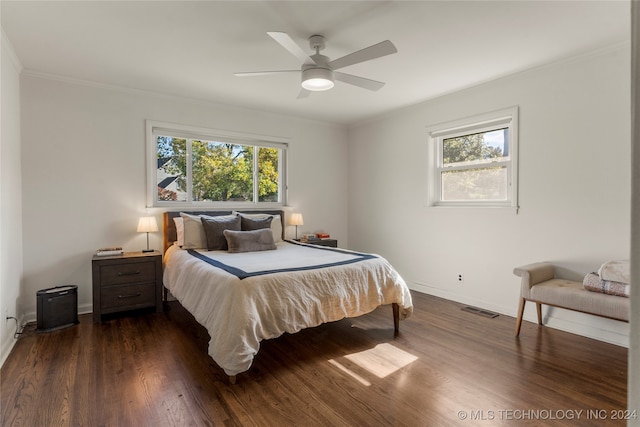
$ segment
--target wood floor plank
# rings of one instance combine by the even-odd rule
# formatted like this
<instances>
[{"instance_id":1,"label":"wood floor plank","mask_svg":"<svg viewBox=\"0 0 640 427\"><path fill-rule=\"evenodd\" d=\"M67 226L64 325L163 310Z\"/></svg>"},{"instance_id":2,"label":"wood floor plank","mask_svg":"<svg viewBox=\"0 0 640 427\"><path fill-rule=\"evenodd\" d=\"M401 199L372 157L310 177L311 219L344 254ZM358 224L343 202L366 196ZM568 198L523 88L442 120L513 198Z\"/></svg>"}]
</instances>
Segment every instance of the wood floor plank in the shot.
<instances>
[{"instance_id":1,"label":"wood floor plank","mask_svg":"<svg viewBox=\"0 0 640 427\"><path fill-rule=\"evenodd\" d=\"M238 376L236 385L229 385L225 374L207 354L209 335L176 301L166 304L164 313L138 312L115 316L95 325L90 316L80 316L80 325L48 333L37 333L29 325L0 371L0 419L2 426L279 426L433 426L480 425L623 426L625 421L611 419L615 411L626 409L627 349L524 322L519 338L513 337L514 319L505 315L490 319L460 310L463 305L414 292L415 315L400 324L400 334L394 337L391 307L381 307L367 316L330 323L263 342L250 370Z\"/></svg>"}]
</instances>

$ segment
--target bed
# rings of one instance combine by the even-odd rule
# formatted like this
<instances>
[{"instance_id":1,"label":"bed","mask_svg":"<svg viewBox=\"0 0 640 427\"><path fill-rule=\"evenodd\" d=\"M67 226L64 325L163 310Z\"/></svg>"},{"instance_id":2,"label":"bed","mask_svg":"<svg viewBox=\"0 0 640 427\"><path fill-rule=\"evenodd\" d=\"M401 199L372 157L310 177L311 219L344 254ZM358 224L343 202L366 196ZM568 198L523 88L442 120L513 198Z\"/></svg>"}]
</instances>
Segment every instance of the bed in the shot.
<instances>
[{"instance_id":1,"label":"bed","mask_svg":"<svg viewBox=\"0 0 640 427\"><path fill-rule=\"evenodd\" d=\"M281 210L233 212L229 211L163 212L164 250L164 286L208 331L210 338L208 353L234 383L237 375L249 369L262 341L325 323L366 314L383 305L392 305L394 333L398 333L400 320L409 317L413 310L411 295L403 279L385 259L377 255L302 243L285 239L285 213ZM240 220L240 232L236 225Z\"/></svg>"}]
</instances>

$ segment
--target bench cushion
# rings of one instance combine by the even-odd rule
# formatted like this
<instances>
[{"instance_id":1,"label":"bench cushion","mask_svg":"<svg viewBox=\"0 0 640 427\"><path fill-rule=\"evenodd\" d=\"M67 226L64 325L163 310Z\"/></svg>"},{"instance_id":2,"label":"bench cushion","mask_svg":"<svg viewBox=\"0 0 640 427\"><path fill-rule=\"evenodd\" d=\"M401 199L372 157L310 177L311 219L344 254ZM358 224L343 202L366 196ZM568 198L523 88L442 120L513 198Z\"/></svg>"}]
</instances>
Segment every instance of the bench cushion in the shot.
<instances>
[{"instance_id":1,"label":"bench cushion","mask_svg":"<svg viewBox=\"0 0 640 427\"><path fill-rule=\"evenodd\" d=\"M552 305L620 320L629 321L630 302L628 298L588 291L584 289L582 283L578 282L561 279L552 279L535 285L531 287L529 294L528 299L545 304Z\"/></svg>"}]
</instances>

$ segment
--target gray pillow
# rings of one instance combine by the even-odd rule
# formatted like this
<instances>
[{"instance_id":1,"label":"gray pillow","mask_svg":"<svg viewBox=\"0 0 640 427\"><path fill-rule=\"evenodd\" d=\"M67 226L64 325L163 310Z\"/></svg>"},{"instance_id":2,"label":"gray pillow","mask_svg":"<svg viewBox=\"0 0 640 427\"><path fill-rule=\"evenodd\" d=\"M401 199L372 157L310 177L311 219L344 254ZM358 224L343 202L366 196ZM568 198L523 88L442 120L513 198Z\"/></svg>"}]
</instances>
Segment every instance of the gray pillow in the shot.
<instances>
[{"instance_id":1,"label":"gray pillow","mask_svg":"<svg viewBox=\"0 0 640 427\"><path fill-rule=\"evenodd\" d=\"M274 242L273 235L270 228L263 228L263 229L244 231L224 230L223 233L226 238L229 252L233 253L272 250L278 249Z\"/></svg>"},{"instance_id":2,"label":"gray pillow","mask_svg":"<svg viewBox=\"0 0 640 427\"><path fill-rule=\"evenodd\" d=\"M266 228L270 228L273 218L272 216L267 217L263 218L250 218L240 215L241 219L241 230L244 231L256 230Z\"/></svg>"},{"instance_id":3,"label":"gray pillow","mask_svg":"<svg viewBox=\"0 0 640 427\"><path fill-rule=\"evenodd\" d=\"M241 230L241 221L239 216L232 217L232 218L224 216L222 217L201 217L201 221L205 232L207 247L208 250L227 250L228 248L226 239L223 233L226 230Z\"/></svg>"}]
</instances>

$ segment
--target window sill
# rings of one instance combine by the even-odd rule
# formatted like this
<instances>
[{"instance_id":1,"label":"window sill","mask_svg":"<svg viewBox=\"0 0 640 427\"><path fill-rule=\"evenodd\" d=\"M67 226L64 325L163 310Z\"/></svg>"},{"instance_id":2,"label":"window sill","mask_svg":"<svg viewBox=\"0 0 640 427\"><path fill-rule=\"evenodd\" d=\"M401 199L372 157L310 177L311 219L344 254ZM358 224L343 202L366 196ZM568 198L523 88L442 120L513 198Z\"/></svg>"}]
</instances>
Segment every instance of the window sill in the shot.
<instances>
[{"instance_id":1,"label":"window sill","mask_svg":"<svg viewBox=\"0 0 640 427\"><path fill-rule=\"evenodd\" d=\"M155 204L148 205L147 208L159 208L171 210L173 208L173 210L182 209L200 210L205 209L215 210L250 209L268 209L285 207L286 205L281 202L230 202L168 202L156 201Z\"/></svg>"}]
</instances>

